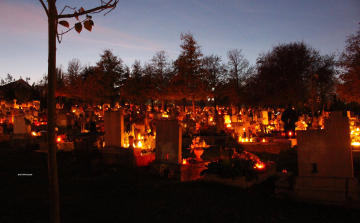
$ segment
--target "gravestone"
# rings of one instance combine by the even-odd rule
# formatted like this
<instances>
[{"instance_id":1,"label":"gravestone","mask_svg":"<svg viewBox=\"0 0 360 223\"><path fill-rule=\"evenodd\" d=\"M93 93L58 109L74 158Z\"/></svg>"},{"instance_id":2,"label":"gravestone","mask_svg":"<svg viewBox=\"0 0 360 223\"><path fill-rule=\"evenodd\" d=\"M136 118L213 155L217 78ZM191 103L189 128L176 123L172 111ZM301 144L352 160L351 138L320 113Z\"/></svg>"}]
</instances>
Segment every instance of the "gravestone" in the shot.
<instances>
[{"instance_id":1,"label":"gravestone","mask_svg":"<svg viewBox=\"0 0 360 223\"><path fill-rule=\"evenodd\" d=\"M106 111L105 113L104 120L105 140L105 146L118 147L122 147L124 143L124 119L122 110L118 111Z\"/></svg>"},{"instance_id":2,"label":"gravestone","mask_svg":"<svg viewBox=\"0 0 360 223\"><path fill-rule=\"evenodd\" d=\"M236 122L238 123L234 123L234 130L235 134L242 137L243 135L243 127L244 129L243 124L242 122Z\"/></svg>"},{"instance_id":3,"label":"gravestone","mask_svg":"<svg viewBox=\"0 0 360 223\"><path fill-rule=\"evenodd\" d=\"M56 122L57 127L64 128L68 127L67 126L67 113L65 112L59 112L57 118L57 124Z\"/></svg>"},{"instance_id":4,"label":"gravestone","mask_svg":"<svg viewBox=\"0 0 360 223\"><path fill-rule=\"evenodd\" d=\"M81 133L85 133L89 131L87 129L86 131L86 126L87 120L86 122L87 118L82 115L80 115L79 121L80 123Z\"/></svg>"},{"instance_id":5,"label":"gravestone","mask_svg":"<svg viewBox=\"0 0 360 223\"><path fill-rule=\"evenodd\" d=\"M268 123L268 111L261 111L260 115L262 119L262 124L264 125L268 125L269 121Z\"/></svg>"},{"instance_id":6,"label":"gravestone","mask_svg":"<svg viewBox=\"0 0 360 223\"><path fill-rule=\"evenodd\" d=\"M30 130L29 132L28 127L25 122L24 116L20 115L22 116L14 116L13 119L14 120L13 131L14 134L25 134L30 133Z\"/></svg>"},{"instance_id":7,"label":"gravestone","mask_svg":"<svg viewBox=\"0 0 360 223\"><path fill-rule=\"evenodd\" d=\"M298 157L298 165L299 175L296 179L295 194L299 198L323 201L340 202L350 202L358 200L357 193L357 180L354 176L353 169L353 163L350 139L350 129L348 117L343 117L341 112L330 112L331 119L324 119L324 129L301 131L297 131Z\"/></svg>"},{"instance_id":8,"label":"gravestone","mask_svg":"<svg viewBox=\"0 0 360 223\"><path fill-rule=\"evenodd\" d=\"M156 126L156 140L155 161L150 164L149 172L153 174L159 175L166 178L170 178L176 179L182 181L194 180L200 178L200 172L206 168L206 166L209 162L201 161L203 162L189 163L183 163L182 156L182 128L178 120L159 120Z\"/></svg>"},{"instance_id":9,"label":"gravestone","mask_svg":"<svg viewBox=\"0 0 360 223\"><path fill-rule=\"evenodd\" d=\"M347 116L350 120L350 118L354 118L354 112L352 111L347 111Z\"/></svg>"},{"instance_id":10,"label":"gravestone","mask_svg":"<svg viewBox=\"0 0 360 223\"><path fill-rule=\"evenodd\" d=\"M135 148L131 146L128 148L123 148L124 142L124 119L122 109L117 111L106 111L104 118L105 140L105 146L102 151L103 155L104 162L110 165L114 164L124 166L131 167L146 166L150 164L155 158L154 154L145 155L141 155L139 148Z\"/></svg>"},{"instance_id":11,"label":"gravestone","mask_svg":"<svg viewBox=\"0 0 360 223\"><path fill-rule=\"evenodd\" d=\"M230 117L231 119L230 115L224 115L224 123L226 123L226 124L231 122L231 121Z\"/></svg>"},{"instance_id":12,"label":"gravestone","mask_svg":"<svg viewBox=\"0 0 360 223\"><path fill-rule=\"evenodd\" d=\"M136 123L135 128L139 134L140 133L142 136L145 135L146 131L145 132L146 129L145 124L137 124ZM138 136L136 135L135 135L136 137Z\"/></svg>"},{"instance_id":13,"label":"gravestone","mask_svg":"<svg viewBox=\"0 0 360 223\"><path fill-rule=\"evenodd\" d=\"M239 130L242 131L242 138L250 138L250 133L251 121L249 120L245 120L247 121L243 122L242 128Z\"/></svg>"},{"instance_id":14,"label":"gravestone","mask_svg":"<svg viewBox=\"0 0 360 223\"><path fill-rule=\"evenodd\" d=\"M236 115L236 107L235 106L231 106L231 114L232 116Z\"/></svg>"},{"instance_id":15,"label":"gravestone","mask_svg":"<svg viewBox=\"0 0 360 223\"><path fill-rule=\"evenodd\" d=\"M131 123L130 126L130 131L132 135L135 135L136 130L135 132L136 127L135 129L136 124L135 123Z\"/></svg>"},{"instance_id":16,"label":"gravestone","mask_svg":"<svg viewBox=\"0 0 360 223\"><path fill-rule=\"evenodd\" d=\"M182 155L181 151L182 145L182 128L179 124L178 120L159 120L156 126L156 143L155 160L158 162L176 164L182 164Z\"/></svg>"},{"instance_id":17,"label":"gravestone","mask_svg":"<svg viewBox=\"0 0 360 223\"><path fill-rule=\"evenodd\" d=\"M223 116L219 115L218 114L218 119L216 120L217 132L221 132L224 131L224 120Z\"/></svg>"},{"instance_id":18,"label":"gravestone","mask_svg":"<svg viewBox=\"0 0 360 223\"><path fill-rule=\"evenodd\" d=\"M236 115L232 115L231 118L231 122L233 123L238 122L238 116Z\"/></svg>"}]
</instances>

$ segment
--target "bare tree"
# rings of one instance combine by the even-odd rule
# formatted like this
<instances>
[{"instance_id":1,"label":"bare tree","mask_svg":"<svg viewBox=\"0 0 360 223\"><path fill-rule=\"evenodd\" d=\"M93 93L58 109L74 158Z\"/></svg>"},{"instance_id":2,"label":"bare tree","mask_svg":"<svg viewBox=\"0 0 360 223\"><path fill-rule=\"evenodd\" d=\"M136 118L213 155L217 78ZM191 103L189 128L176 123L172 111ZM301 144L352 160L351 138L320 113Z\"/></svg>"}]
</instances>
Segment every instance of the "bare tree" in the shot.
<instances>
[{"instance_id":1,"label":"bare tree","mask_svg":"<svg viewBox=\"0 0 360 223\"><path fill-rule=\"evenodd\" d=\"M342 99L349 103L352 102L360 103L360 90L359 86L360 82L360 28L356 33L351 35L347 37L345 47L339 58L339 64L341 68L341 73L340 78L341 82L338 86L337 92Z\"/></svg>"},{"instance_id":2,"label":"bare tree","mask_svg":"<svg viewBox=\"0 0 360 223\"><path fill-rule=\"evenodd\" d=\"M207 90L209 99L213 101L214 111L215 109L215 114L217 114L216 106L218 102L218 99L223 96L224 90L223 92L223 87L226 80L226 73L225 64L221 64L222 60L220 56L216 55L212 55L208 56L203 57L203 67L205 71L206 79L206 80L208 84L208 88Z\"/></svg>"},{"instance_id":3,"label":"bare tree","mask_svg":"<svg viewBox=\"0 0 360 223\"><path fill-rule=\"evenodd\" d=\"M169 99L168 92L168 88L170 79L171 71L171 65L169 61L168 60L168 54L164 51L158 51L152 59L150 64L154 70L154 74L153 83L154 81L153 93L156 97L157 98L161 100L161 109L163 112L165 108L164 105L165 99Z\"/></svg>"},{"instance_id":4,"label":"bare tree","mask_svg":"<svg viewBox=\"0 0 360 223\"><path fill-rule=\"evenodd\" d=\"M5 85L10 83L16 80L14 79L16 78L11 77L13 76L8 73L5 79L1 79L1 85Z\"/></svg>"},{"instance_id":5,"label":"bare tree","mask_svg":"<svg viewBox=\"0 0 360 223\"><path fill-rule=\"evenodd\" d=\"M66 5L59 15L56 6L56 0L47 0L48 5L47 8L43 0L39 0L44 9L48 19L48 97L48 161L50 188L50 218L51 222L60 222L59 197L56 154L55 127L55 103L56 69L56 39L61 43L62 35L73 29L80 33L83 25L87 30L91 31L92 27L94 24L90 15L91 14L98 13L107 10L106 14L115 8L120 0L110 0L108 1L100 0L100 6L85 11L82 7L77 11L73 8ZM71 29L69 23L65 20L58 21L59 19L74 18L74 17L79 20ZM60 24L70 29L65 32L58 33L57 25ZM62 14L67 9L75 10L73 14ZM79 17L85 15L87 16L84 20L80 21Z\"/></svg>"},{"instance_id":6,"label":"bare tree","mask_svg":"<svg viewBox=\"0 0 360 223\"><path fill-rule=\"evenodd\" d=\"M227 52L228 61L228 65L229 85L230 86L229 91L230 91L229 96L231 101L233 105L240 105L240 100L242 99L241 95L242 89L244 86L253 69L249 66L249 60L245 59L241 49L233 49Z\"/></svg>"},{"instance_id":7,"label":"bare tree","mask_svg":"<svg viewBox=\"0 0 360 223\"><path fill-rule=\"evenodd\" d=\"M236 49L234 49L227 52L228 62L229 72L230 78L236 81L236 87L239 87L244 84L245 81L248 76L246 71L249 66L249 60L245 59L241 49L240 50Z\"/></svg>"}]
</instances>

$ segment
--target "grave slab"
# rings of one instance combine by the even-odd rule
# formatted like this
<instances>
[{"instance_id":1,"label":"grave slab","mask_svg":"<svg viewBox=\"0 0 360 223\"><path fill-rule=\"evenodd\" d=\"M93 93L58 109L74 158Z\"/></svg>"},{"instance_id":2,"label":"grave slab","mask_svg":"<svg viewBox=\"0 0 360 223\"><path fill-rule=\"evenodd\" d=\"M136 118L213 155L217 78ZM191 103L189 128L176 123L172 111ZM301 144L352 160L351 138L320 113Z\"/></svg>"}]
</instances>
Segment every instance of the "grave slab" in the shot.
<instances>
[{"instance_id":1,"label":"grave slab","mask_svg":"<svg viewBox=\"0 0 360 223\"><path fill-rule=\"evenodd\" d=\"M349 202L358 201L357 191L358 189L357 180L354 176L353 169L353 161L350 140L350 134L349 117L342 117L342 112L331 112L331 118L324 120L324 129L320 130L315 130L297 131L298 157L298 165L299 175L296 179L296 183L294 196L299 198L324 201L343 202Z\"/></svg>"}]
</instances>

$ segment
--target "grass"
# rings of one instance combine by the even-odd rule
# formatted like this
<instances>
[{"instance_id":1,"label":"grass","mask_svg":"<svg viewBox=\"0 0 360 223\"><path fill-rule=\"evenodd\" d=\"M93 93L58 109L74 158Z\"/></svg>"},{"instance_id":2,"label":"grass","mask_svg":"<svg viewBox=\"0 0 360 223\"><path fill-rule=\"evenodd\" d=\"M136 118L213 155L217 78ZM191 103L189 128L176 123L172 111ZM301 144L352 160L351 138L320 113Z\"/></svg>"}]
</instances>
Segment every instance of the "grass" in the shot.
<instances>
[{"instance_id":1,"label":"grass","mask_svg":"<svg viewBox=\"0 0 360 223\"><path fill-rule=\"evenodd\" d=\"M61 221L66 223L95 222L233 222L359 222L360 216L359 211L335 206L325 206L274 198L273 179L246 190L204 181L182 182L164 179L149 174L147 167L135 169L120 167L110 167L103 165L92 171L74 162L71 153L58 153L58 162L60 201ZM47 155L0 145L0 175L1 181L0 192L0 222L49 222L49 207L47 161ZM19 173L32 174L32 176L18 176Z\"/></svg>"}]
</instances>

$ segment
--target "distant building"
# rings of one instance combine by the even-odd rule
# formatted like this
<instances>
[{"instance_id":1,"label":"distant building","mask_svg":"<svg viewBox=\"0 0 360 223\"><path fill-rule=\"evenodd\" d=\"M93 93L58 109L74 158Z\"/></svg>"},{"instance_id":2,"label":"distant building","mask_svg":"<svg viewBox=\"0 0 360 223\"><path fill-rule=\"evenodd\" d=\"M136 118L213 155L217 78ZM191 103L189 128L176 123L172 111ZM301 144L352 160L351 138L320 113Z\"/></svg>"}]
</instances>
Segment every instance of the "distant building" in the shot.
<instances>
[{"instance_id":1,"label":"distant building","mask_svg":"<svg viewBox=\"0 0 360 223\"><path fill-rule=\"evenodd\" d=\"M11 101L15 99L19 101L20 102L26 102L31 101L35 99L36 92L35 88L22 79L13 82L5 85L0 86L0 100L9 101Z\"/></svg>"}]
</instances>

